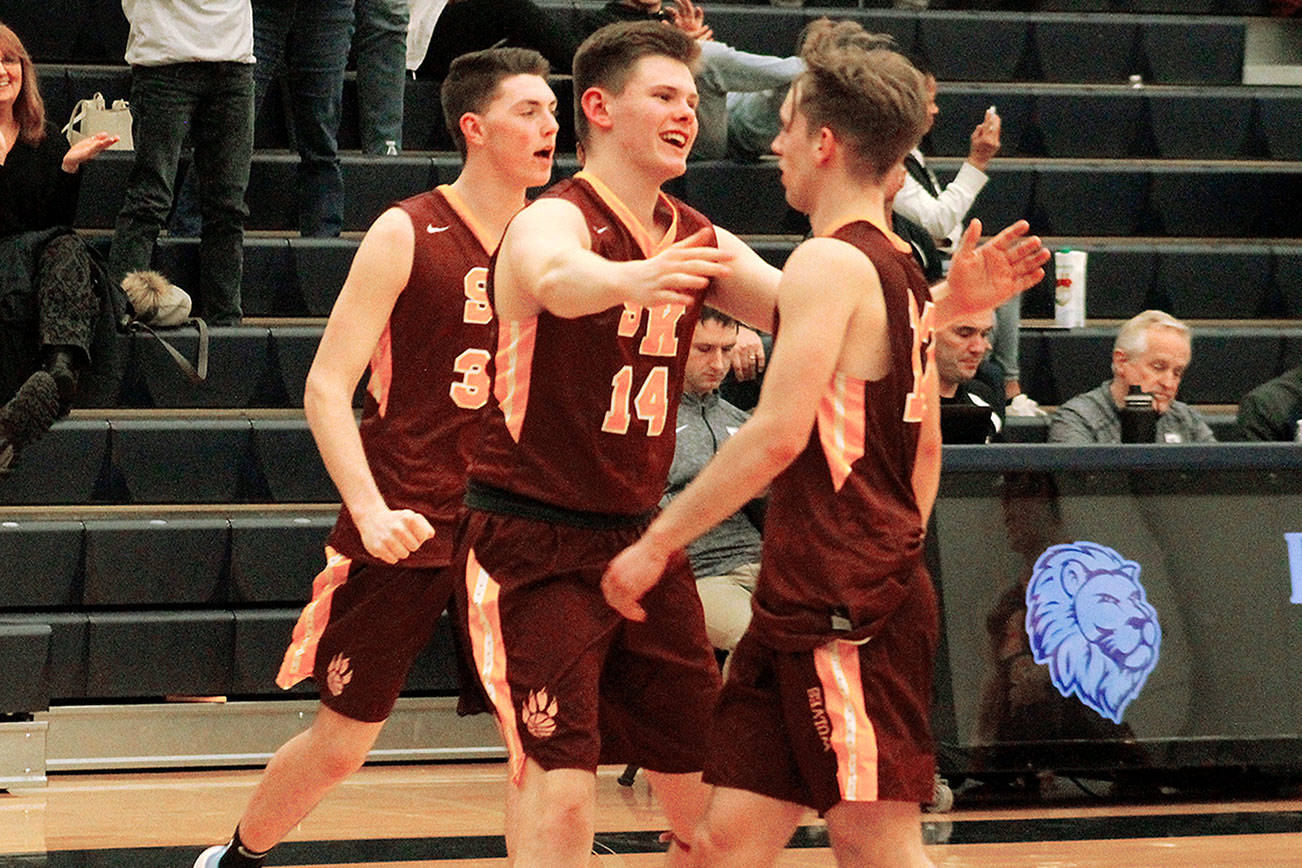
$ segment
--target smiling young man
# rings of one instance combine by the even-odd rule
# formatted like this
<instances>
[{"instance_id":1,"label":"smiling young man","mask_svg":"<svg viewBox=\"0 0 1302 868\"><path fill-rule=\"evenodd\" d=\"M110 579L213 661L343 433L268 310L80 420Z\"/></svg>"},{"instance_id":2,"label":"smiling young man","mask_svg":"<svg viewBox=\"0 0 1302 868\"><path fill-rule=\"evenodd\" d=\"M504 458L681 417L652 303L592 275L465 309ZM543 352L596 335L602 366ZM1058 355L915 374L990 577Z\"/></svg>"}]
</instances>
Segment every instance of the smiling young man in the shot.
<instances>
[{"instance_id":1,"label":"smiling young man","mask_svg":"<svg viewBox=\"0 0 1302 868\"><path fill-rule=\"evenodd\" d=\"M525 205L526 189L549 181L556 135L555 98L546 81L547 61L531 50L508 48L471 53L455 60L441 90L446 123L464 157L463 171L453 183L399 202L378 217L362 241L327 324L306 384L305 411L325 464L343 499L343 508L327 544L327 566L314 582L312 599L297 623L276 683L285 688L310 675L318 681L322 704L311 727L285 744L271 760L229 844L209 848L195 861L196 868L255 866L338 783L361 766L392 709L413 660L428 641L453 592L453 537L480 415L488 399L493 313L484 290L490 258L510 218ZM371 373L361 426L354 421L352 395L369 362Z\"/></svg>"},{"instance_id":2,"label":"smiling young man","mask_svg":"<svg viewBox=\"0 0 1302 868\"><path fill-rule=\"evenodd\" d=\"M703 298L756 327L771 328L777 272L728 233L659 189L664 182L683 173L696 133L693 41L678 30L653 22L609 25L585 40L575 56L576 129L585 157L584 169L523 210L508 227L490 275L489 292L499 322L493 402L469 479L466 503L472 508L463 539L470 642L484 697L498 718L512 761L506 844L516 865L587 865L592 844L595 771L598 762L634 763L646 770L676 836L688 837L704 805L704 735L719 679L687 560L679 553L645 624L627 624L603 602L599 582L609 558L640 535L663 492L674 449L673 423L683 388L684 367Z\"/></svg>"},{"instance_id":3,"label":"smiling young man","mask_svg":"<svg viewBox=\"0 0 1302 868\"><path fill-rule=\"evenodd\" d=\"M795 249L782 273L775 350L755 412L692 484L657 517L641 540L614 560L602 583L613 607L639 622L674 552L772 483L752 623L734 653L711 734L705 779L716 785L705 820L691 844L697 865L753 867L772 864L809 807L826 815L835 857L841 865L928 865L918 826L919 806L933 794L934 760L928 720L937 617L935 597L922 560L923 533L939 482L938 394L931 348L933 329L966 312L988 308L1041 279L1048 252L1017 223L978 249L979 223L968 227L947 282L929 289L905 242L890 232L883 188L886 173L916 144L925 120L925 100L918 72L895 52L836 46L815 35L802 50L808 71L796 80L782 110L782 129L774 143L789 204L810 216L814 237Z\"/></svg>"}]
</instances>

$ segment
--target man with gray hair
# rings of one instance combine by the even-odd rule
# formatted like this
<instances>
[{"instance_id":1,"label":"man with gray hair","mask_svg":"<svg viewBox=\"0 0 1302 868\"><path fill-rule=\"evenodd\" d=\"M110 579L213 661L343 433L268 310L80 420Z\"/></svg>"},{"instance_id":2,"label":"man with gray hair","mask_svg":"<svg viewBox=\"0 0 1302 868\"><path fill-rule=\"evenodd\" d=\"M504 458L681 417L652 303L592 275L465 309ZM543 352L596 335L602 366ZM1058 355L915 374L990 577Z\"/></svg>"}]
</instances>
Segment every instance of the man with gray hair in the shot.
<instances>
[{"instance_id":1,"label":"man with gray hair","mask_svg":"<svg viewBox=\"0 0 1302 868\"><path fill-rule=\"evenodd\" d=\"M1215 436L1198 411L1174 398L1191 358L1191 338L1188 326L1165 312L1148 309L1126 322L1119 331L1112 354L1113 379L1064 403L1050 418L1048 442L1071 443L1121 443L1121 424L1119 410L1133 387L1151 396L1158 415L1154 441L1160 443L1214 442Z\"/></svg>"}]
</instances>

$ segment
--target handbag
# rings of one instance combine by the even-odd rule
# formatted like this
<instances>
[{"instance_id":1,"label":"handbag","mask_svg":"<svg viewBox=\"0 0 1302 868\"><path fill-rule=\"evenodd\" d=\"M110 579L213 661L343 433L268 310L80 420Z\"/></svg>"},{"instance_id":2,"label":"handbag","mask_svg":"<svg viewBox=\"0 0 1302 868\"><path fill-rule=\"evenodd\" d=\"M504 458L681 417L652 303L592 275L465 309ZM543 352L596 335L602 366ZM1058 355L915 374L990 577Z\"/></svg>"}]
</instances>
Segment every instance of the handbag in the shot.
<instances>
[{"instance_id":1,"label":"handbag","mask_svg":"<svg viewBox=\"0 0 1302 868\"><path fill-rule=\"evenodd\" d=\"M108 150L133 150L132 117L128 101L117 99L108 107L101 93L97 92L89 99L84 99L77 102L68 123L62 130L71 145L99 132L105 132L119 137L119 141L112 145Z\"/></svg>"}]
</instances>

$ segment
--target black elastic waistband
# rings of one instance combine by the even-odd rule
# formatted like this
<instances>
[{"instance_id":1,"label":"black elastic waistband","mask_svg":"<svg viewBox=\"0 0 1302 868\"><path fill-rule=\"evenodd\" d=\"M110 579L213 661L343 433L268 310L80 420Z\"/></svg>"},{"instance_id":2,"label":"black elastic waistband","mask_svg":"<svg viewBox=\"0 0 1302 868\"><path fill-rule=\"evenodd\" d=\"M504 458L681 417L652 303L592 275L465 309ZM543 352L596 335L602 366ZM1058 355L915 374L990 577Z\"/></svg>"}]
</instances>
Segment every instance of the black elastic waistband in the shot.
<instances>
[{"instance_id":1,"label":"black elastic waistband","mask_svg":"<svg viewBox=\"0 0 1302 868\"><path fill-rule=\"evenodd\" d=\"M464 502L471 509L513 516L532 520L596 530L612 530L641 527L649 523L656 513L655 509L636 514L621 514L573 510L540 501L478 482L468 481Z\"/></svg>"}]
</instances>

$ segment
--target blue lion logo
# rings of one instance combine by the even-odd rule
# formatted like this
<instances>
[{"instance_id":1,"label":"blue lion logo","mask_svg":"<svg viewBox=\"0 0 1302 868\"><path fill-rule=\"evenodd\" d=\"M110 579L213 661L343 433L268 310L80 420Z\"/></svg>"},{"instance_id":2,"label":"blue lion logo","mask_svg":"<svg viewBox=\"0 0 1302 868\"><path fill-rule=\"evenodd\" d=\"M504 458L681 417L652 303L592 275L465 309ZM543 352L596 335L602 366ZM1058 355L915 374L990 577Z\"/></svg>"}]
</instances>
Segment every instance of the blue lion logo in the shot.
<instances>
[{"instance_id":1,"label":"blue lion logo","mask_svg":"<svg viewBox=\"0 0 1302 868\"><path fill-rule=\"evenodd\" d=\"M1119 725L1127 705L1136 698L1158 661L1161 633L1156 610L1147 602L1145 591L1139 583L1140 566L1102 545L1080 541L1051 546L1038 558L1026 594L1026 626L1034 661L1049 665L1051 681L1065 698L1074 693L1083 703Z\"/></svg>"}]
</instances>

